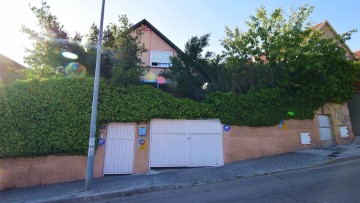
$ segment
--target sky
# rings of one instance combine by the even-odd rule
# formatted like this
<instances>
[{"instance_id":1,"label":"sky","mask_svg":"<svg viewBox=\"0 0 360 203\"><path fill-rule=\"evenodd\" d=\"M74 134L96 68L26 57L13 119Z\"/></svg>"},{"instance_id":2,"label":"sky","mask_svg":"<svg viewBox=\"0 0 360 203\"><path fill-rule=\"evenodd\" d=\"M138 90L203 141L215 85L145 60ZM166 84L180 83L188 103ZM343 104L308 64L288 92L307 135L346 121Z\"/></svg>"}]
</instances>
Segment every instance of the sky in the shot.
<instances>
[{"instance_id":1,"label":"sky","mask_svg":"<svg viewBox=\"0 0 360 203\"><path fill-rule=\"evenodd\" d=\"M207 50L219 53L223 50L221 44L220 40L225 37L225 25L232 29L237 26L243 31L247 30L245 21L249 20L249 16L255 14L257 8L263 5L269 11L273 11L275 8L282 7L286 14L290 14L290 7L296 8L305 4L314 5L314 10L310 17L314 25L327 19L334 28L339 34L354 29L358 30L347 43L352 51L360 50L360 0L289 0L154 0L150 1L146 0L106 0L105 9L104 25L117 22L119 15L127 14L130 22L134 24L145 18L162 33L181 49L190 37L211 33L210 45ZM31 48L31 43L27 38L25 34L20 31L22 24L33 29L37 29L37 22L35 16L29 8L29 4L39 7L41 4L41 0L2 0L0 3L0 23L1 27L0 38L0 53L22 64L25 53L25 47ZM64 29L72 36L79 31L83 36L89 32L90 26L94 21L99 27L102 0L47 0L51 12L58 17L58 20L64 25Z\"/></svg>"}]
</instances>

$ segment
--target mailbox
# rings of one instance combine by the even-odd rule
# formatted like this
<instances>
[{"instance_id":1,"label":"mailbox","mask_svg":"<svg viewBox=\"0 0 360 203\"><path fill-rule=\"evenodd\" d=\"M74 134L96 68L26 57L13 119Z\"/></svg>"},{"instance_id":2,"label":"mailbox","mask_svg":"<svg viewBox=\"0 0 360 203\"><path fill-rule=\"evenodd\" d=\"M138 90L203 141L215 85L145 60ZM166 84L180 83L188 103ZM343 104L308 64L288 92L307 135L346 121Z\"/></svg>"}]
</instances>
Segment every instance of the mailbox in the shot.
<instances>
[{"instance_id":1,"label":"mailbox","mask_svg":"<svg viewBox=\"0 0 360 203\"><path fill-rule=\"evenodd\" d=\"M146 126L139 126L139 136L146 136L146 132L147 128Z\"/></svg>"}]
</instances>

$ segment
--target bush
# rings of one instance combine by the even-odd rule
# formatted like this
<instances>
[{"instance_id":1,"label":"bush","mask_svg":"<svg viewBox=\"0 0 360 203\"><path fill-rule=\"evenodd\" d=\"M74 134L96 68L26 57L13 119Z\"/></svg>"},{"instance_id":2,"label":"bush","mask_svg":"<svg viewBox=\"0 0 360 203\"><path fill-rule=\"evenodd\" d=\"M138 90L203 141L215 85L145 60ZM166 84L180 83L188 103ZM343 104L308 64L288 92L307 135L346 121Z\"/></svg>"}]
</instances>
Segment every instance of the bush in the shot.
<instances>
[{"instance_id":1,"label":"bush","mask_svg":"<svg viewBox=\"0 0 360 203\"><path fill-rule=\"evenodd\" d=\"M92 86L93 80L88 80L57 79L55 80L41 80L16 82L4 87L1 91L0 106L0 157L38 156L52 154L85 154L87 149L91 111L92 91Z\"/></svg>"},{"instance_id":2,"label":"bush","mask_svg":"<svg viewBox=\"0 0 360 203\"><path fill-rule=\"evenodd\" d=\"M0 157L16 157L39 156L54 154L60 155L64 154L73 155L87 153L93 85L93 79L64 79L59 79L24 81L15 82L10 85L6 85L0 88ZM98 124L112 122L129 122L148 121L154 118L212 118L213 109L209 106L187 99L177 99L166 93L148 86L131 86L126 88L117 86L110 82L102 80L100 84L98 114Z\"/></svg>"},{"instance_id":3,"label":"bush","mask_svg":"<svg viewBox=\"0 0 360 203\"><path fill-rule=\"evenodd\" d=\"M65 155L87 154L93 87L93 78L77 79L62 78L58 79L35 80L29 81L17 81L8 85L0 85L0 157L14 157L43 156L52 154ZM217 92L208 95L203 102L198 102L188 99L174 97L150 86L132 86L126 87L118 86L107 80L100 80L97 124L105 124L109 122L134 122L149 121L154 118L175 119L198 119L219 118L222 123L236 125L259 126L271 126L279 123L280 119L312 119L315 110L323 105L324 101L316 96L310 97L300 91L291 95L281 88L263 89L256 91L250 91L246 94L241 95ZM295 113L294 117L289 115L290 111Z\"/></svg>"},{"instance_id":4,"label":"bush","mask_svg":"<svg viewBox=\"0 0 360 203\"><path fill-rule=\"evenodd\" d=\"M309 103L302 103L301 95L294 95L294 97L290 96L284 89L276 88L270 89L262 89L258 91L251 91L246 94L240 95L229 93L214 93L207 96L205 102L208 104L213 105L217 116L223 123L239 125L256 126L272 126L279 123L283 119L288 119L292 118L297 119L313 119L315 110L320 106L308 104ZM288 112L295 112L294 116L289 115Z\"/></svg>"}]
</instances>

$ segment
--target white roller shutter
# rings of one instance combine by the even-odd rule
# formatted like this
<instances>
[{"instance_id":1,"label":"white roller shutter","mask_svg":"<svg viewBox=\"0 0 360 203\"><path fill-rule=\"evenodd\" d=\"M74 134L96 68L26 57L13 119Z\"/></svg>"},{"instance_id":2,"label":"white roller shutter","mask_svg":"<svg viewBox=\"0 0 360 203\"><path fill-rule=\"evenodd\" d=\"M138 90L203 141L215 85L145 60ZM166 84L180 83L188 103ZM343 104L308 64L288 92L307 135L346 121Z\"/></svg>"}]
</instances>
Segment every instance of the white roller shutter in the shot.
<instances>
[{"instance_id":1,"label":"white roller shutter","mask_svg":"<svg viewBox=\"0 0 360 203\"><path fill-rule=\"evenodd\" d=\"M150 66L159 67L169 67L170 65L170 57L174 56L172 51L163 51L151 50L150 53Z\"/></svg>"},{"instance_id":2,"label":"white roller shutter","mask_svg":"<svg viewBox=\"0 0 360 203\"><path fill-rule=\"evenodd\" d=\"M223 157L222 127L219 120L168 120L156 119L151 121L150 134L151 132L150 145L150 167L187 167L210 166L219 166L224 164Z\"/></svg>"}]
</instances>

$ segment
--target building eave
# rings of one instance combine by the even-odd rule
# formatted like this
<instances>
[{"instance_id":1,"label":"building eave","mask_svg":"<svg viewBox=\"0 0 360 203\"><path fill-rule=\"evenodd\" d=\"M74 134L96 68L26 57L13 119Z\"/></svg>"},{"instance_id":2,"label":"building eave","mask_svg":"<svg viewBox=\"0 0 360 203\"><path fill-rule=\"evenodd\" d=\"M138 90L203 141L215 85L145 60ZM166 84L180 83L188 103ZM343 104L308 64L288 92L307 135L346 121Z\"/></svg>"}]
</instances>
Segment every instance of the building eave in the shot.
<instances>
[{"instance_id":1,"label":"building eave","mask_svg":"<svg viewBox=\"0 0 360 203\"><path fill-rule=\"evenodd\" d=\"M2 54L0 54L0 66L9 67L17 69L25 69L25 67L19 63Z\"/></svg>"},{"instance_id":2,"label":"building eave","mask_svg":"<svg viewBox=\"0 0 360 203\"><path fill-rule=\"evenodd\" d=\"M339 35L335 29L333 27L328 21L329 20L324 20L324 21L314 26L313 28L317 30L321 31L321 30L325 25L329 25L328 26L333 33L335 33L335 35ZM354 58L352 59L356 59L356 58L353 52L352 51L345 42L343 43L341 43L352 57Z\"/></svg>"},{"instance_id":3,"label":"building eave","mask_svg":"<svg viewBox=\"0 0 360 203\"><path fill-rule=\"evenodd\" d=\"M184 52L180 49L164 35L150 23L145 19L142 20L131 27L132 30L134 30L138 28L142 25L145 24L147 26L154 32L163 40L168 44L174 49L175 49L177 53L182 53Z\"/></svg>"}]
</instances>

